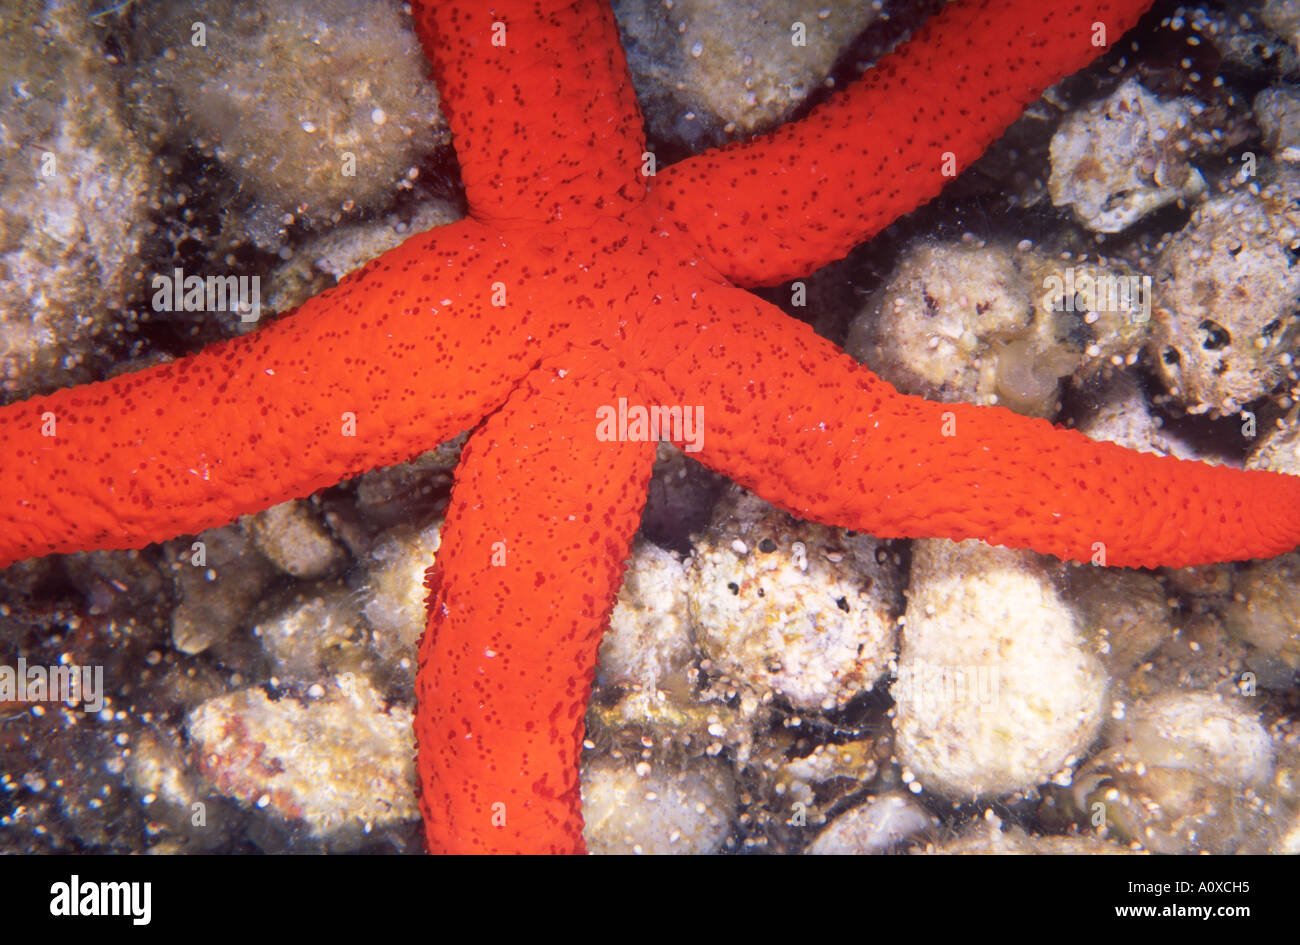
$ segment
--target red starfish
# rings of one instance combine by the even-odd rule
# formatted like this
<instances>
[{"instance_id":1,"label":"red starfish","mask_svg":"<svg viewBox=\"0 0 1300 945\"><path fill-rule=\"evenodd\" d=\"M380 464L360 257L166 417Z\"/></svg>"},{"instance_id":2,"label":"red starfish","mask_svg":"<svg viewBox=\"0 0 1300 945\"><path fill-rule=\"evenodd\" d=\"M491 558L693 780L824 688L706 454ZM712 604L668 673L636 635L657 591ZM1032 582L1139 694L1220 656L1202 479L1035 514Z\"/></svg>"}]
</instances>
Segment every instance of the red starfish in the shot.
<instances>
[{"instance_id":1,"label":"red starfish","mask_svg":"<svg viewBox=\"0 0 1300 945\"><path fill-rule=\"evenodd\" d=\"M436 66L471 206L471 218L412 238L276 324L175 363L2 408L0 425L10 456L0 474L0 565L32 555L92 548L126 548L202 529L415 454L469 426L476 428L462 458L437 565L429 571L430 609L417 682L420 795L430 850L582 850L576 762L596 651L640 514L655 448L651 442L610 442L598 435L598 412L620 402L702 408L704 462L798 516L889 537L970 537L1086 561L1102 541L1110 564L1151 567L1272 556L1300 543L1300 480L1141 455L999 409L937 404L901 395L812 331L733 285L769 284L827 264L942 188L945 151L967 165L1056 77L1079 70L1097 54L1095 23L1117 40L1147 4L1128 0L1059 9L1026 0L953 4L852 87L802 121L755 142L693 157L647 181L641 172L641 126L612 18L594 4L466 3L415 3L419 32Z\"/></svg>"}]
</instances>

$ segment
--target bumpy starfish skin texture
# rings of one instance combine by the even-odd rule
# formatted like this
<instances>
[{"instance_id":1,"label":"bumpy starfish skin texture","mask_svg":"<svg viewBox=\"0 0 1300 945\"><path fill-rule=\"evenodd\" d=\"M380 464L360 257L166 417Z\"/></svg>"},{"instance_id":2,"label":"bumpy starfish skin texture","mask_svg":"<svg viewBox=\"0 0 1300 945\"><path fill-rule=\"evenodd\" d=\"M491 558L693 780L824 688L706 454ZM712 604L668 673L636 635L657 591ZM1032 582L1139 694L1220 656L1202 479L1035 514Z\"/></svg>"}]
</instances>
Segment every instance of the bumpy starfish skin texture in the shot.
<instances>
[{"instance_id":1,"label":"bumpy starfish skin texture","mask_svg":"<svg viewBox=\"0 0 1300 945\"><path fill-rule=\"evenodd\" d=\"M909 43L809 117L760 140L691 158L646 180L641 125L612 17L595 3L414 3L418 31L435 66L470 202L470 219L414 237L278 322L174 363L1 409L0 564L47 552L131 547L208 527L416 454L469 427L431 588L417 683L418 770L428 846L431 851L582 851L577 761L596 653L645 496L654 445L597 438L596 410L619 401L704 407L703 462L796 515L885 537L969 537L1089 561L1102 543L1109 565L1172 566L1277 555L1300 543L1300 480L1138 454L999 409L943 405L900 394L824 339L735 285L771 284L826 264L942 189L945 152L966 166L1047 86L1105 52L1091 43L1099 22L1112 43L1138 19L1145 2L1049 3L1037 0L950 4Z\"/></svg>"}]
</instances>

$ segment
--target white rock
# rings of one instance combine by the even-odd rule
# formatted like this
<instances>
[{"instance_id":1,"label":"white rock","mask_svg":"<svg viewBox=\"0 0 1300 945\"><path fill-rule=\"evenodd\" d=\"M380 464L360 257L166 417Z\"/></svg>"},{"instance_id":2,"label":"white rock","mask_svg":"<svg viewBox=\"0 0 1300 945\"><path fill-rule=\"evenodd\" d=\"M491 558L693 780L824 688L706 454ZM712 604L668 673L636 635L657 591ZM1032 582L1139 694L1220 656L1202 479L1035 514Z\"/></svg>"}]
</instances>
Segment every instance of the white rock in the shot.
<instances>
[{"instance_id":1,"label":"white rock","mask_svg":"<svg viewBox=\"0 0 1300 945\"><path fill-rule=\"evenodd\" d=\"M887 852L911 835L923 830L937 822L914 800L901 792L872 798L865 803L838 816L804 852L809 855L849 855Z\"/></svg>"},{"instance_id":2,"label":"white rock","mask_svg":"<svg viewBox=\"0 0 1300 945\"><path fill-rule=\"evenodd\" d=\"M634 766L630 761L606 757L584 758L582 766L582 788L585 840L592 854L705 854L717 851L729 833L736 802L731 770L714 759L698 758L683 763L680 767L663 762Z\"/></svg>"},{"instance_id":3,"label":"white rock","mask_svg":"<svg viewBox=\"0 0 1300 945\"><path fill-rule=\"evenodd\" d=\"M761 691L771 690L783 695L799 708L830 709L844 705L858 693L870 689L887 668L893 653L899 582L893 563L876 559L882 543L868 536L796 521L753 496L739 491L719 504L713 527L696 545L688 594L698 642L717 670ZM743 539L744 554L733 549L735 540Z\"/></svg>"},{"instance_id":4,"label":"white rock","mask_svg":"<svg viewBox=\"0 0 1300 945\"><path fill-rule=\"evenodd\" d=\"M897 752L905 773L924 788L957 799L1006 795L1047 781L1082 755L1102 724L1107 684L1104 670L1083 639L1075 616L1057 593L1040 557L968 541L925 540L914 543L911 583L898 677L895 684Z\"/></svg>"}]
</instances>

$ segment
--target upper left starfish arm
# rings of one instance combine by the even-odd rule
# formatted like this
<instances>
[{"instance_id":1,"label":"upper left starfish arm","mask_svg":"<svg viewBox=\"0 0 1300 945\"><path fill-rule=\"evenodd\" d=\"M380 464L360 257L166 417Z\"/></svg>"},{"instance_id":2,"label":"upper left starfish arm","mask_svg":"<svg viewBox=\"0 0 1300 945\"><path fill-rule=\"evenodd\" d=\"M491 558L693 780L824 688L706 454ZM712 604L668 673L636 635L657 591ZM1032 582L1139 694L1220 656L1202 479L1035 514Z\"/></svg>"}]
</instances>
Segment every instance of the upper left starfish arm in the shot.
<instances>
[{"instance_id":1,"label":"upper left starfish arm","mask_svg":"<svg viewBox=\"0 0 1300 945\"><path fill-rule=\"evenodd\" d=\"M644 148L635 99L614 19L607 4L590 0L497 0L491 4L476 0L417 0L413 5L416 30L431 61L453 135L471 212L481 220L557 221L578 227L616 202L630 204L645 192L639 157Z\"/></svg>"},{"instance_id":2,"label":"upper left starfish arm","mask_svg":"<svg viewBox=\"0 0 1300 945\"><path fill-rule=\"evenodd\" d=\"M243 337L207 347L192 357L90 385L74 387L0 408L0 439L7 453L0 469L0 566L49 552L134 547L221 524L285 499L300 497L362 471L408 459L471 426L500 402L536 359L532 335L543 331L529 315L506 318L490 303L502 238L469 220L416 235L284 318Z\"/></svg>"},{"instance_id":3,"label":"upper left starfish arm","mask_svg":"<svg viewBox=\"0 0 1300 945\"><path fill-rule=\"evenodd\" d=\"M880 537L980 538L994 544L1029 548L1061 558L1127 566L1180 566L1278 555L1300 545L1300 477L1245 471L1136 452L997 407L937 403L900 393L803 324L781 317L777 309L737 290L715 287L700 292L701 316L695 343L659 362L667 365L647 382L653 395L670 403L697 396L703 409L700 459L775 504L803 518L864 531Z\"/></svg>"}]
</instances>

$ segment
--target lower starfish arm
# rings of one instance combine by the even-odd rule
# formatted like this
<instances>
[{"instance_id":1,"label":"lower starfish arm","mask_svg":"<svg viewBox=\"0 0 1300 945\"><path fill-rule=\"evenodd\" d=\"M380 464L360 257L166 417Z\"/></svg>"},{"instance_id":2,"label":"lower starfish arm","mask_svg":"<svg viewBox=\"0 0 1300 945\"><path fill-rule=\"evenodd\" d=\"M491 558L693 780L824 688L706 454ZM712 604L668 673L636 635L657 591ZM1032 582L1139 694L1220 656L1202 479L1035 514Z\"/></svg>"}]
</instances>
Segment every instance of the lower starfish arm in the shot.
<instances>
[{"instance_id":1,"label":"lower starfish arm","mask_svg":"<svg viewBox=\"0 0 1300 945\"><path fill-rule=\"evenodd\" d=\"M1276 556L1300 545L1300 478L1210 465L1139 453L1000 408L937 403L900 393L830 343L746 293L718 287L701 292L700 304L716 314L701 318L695 343L664 361L668 366L650 383L652 395L674 401L694 395L705 409L702 461L798 516L886 537L976 538L1010 547L1026 547L1061 558L1135 567L1173 566ZM778 400L766 395L768 386L784 392Z\"/></svg>"},{"instance_id":2,"label":"lower starfish arm","mask_svg":"<svg viewBox=\"0 0 1300 945\"><path fill-rule=\"evenodd\" d=\"M1033 0L977 0L952 3L929 20L913 39L802 120L754 141L699 154L665 170L654 179L650 194L666 220L702 244L711 263L737 285L771 285L806 274L837 259L894 220L936 196L951 178L979 157L1049 84L1084 67L1118 41L1150 4L1150 0L1118 0L1080 4Z\"/></svg>"},{"instance_id":3,"label":"lower starfish arm","mask_svg":"<svg viewBox=\"0 0 1300 945\"><path fill-rule=\"evenodd\" d=\"M498 238L470 220L413 237L288 316L250 335L208 347L194 357L94 384L72 388L0 408L0 439L7 453L0 471L0 568L23 557L75 550L134 547L227 522L276 502L305 495L353 474L410 458L472 425L499 403L533 360L527 318L506 320L490 303Z\"/></svg>"},{"instance_id":4,"label":"lower starfish arm","mask_svg":"<svg viewBox=\"0 0 1300 945\"><path fill-rule=\"evenodd\" d=\"M537 370L469 439L458 473L436 566L429 571L429 622L420 650L417 686L420 799L430 852L583 852L577 761L598 647L623 574L629 542L638 525L655 451L651 443L599 441L596 409L636 393L577 356L557 358Z\"/></svg>"}]
</instances>

